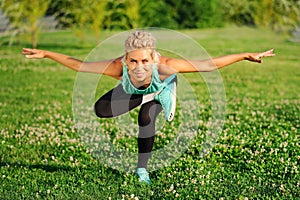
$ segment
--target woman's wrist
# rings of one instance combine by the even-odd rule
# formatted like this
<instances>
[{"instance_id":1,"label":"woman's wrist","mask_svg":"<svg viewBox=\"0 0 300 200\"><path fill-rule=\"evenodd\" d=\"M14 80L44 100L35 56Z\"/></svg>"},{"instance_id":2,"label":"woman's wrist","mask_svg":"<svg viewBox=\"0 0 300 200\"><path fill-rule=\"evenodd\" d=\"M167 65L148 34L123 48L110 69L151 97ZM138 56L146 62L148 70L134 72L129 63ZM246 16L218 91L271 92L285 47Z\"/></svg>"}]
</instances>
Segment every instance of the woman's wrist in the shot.
<instances>
[{"instance_id":1,"label":"woman's wrist","mask_svg":"<svg viewBox=\"0 0 300 200\"><path fill-rule=\"evenodd\" d=\"M242 54L243 60L250 60L251 56L250 54L252 53L246 52Z\"/></svg>"},{"instance_id":2,"label":"woman's wrist","mask_svg":"<svg viewBox=\"0 0 300 200\"><path fill-rule=\"evenodd\" d=\"M49 56L49 51L45 50L41 50L42 52L43 57L46 58L51 58L50 54Z\"/></svg>"}]
</instances>

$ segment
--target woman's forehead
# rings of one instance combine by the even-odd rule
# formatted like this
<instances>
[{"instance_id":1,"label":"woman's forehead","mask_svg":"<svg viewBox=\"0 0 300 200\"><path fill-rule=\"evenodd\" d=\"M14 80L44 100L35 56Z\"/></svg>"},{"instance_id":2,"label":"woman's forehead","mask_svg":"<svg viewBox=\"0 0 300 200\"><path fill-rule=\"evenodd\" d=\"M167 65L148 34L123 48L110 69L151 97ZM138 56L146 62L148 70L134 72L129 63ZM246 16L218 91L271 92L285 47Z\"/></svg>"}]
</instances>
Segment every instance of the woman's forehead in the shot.
<instances>
[{"instance_id":1,"label":"woman's forehead","mask_svg":"<svg viewBox=\"0 0 300 200\"><path fill-rule=\"evenodd\" d=\"M149 49L136 49L138 50L134 50L127 53L127 57L129 58L140 59L144 59L148 58L146 59L152 58L151 54L151 50Z\"/></svg>"}]
</instances>

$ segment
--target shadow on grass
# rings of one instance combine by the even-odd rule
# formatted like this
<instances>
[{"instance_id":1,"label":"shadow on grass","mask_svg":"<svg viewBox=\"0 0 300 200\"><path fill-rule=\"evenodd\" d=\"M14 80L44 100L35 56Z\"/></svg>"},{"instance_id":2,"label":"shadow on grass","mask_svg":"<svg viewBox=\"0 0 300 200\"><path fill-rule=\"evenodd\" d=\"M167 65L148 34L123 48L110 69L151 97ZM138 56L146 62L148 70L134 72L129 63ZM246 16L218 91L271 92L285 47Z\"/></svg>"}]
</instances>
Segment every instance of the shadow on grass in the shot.
<instances>
[{"instance_id":1,"label":"shadow on grass","mask_svg":"<svg viewBox=\"0 0 300 200\"><path fill-rule=\"evenodd\" d=\"M74 170L75 172L75 168L71 166L67 165L49 164L30 164L18 162L14 163L5 161L3 163L1 160L0 164L0 168L8 166L18 168L38 169L40 169L48 172L63 171L70 171Z\"/></svg>"},{"instance_id":2,"label":"shadow on grass","mask_svg":"<svg viewBox=\"0 0 300 200\"><path fill-rule=\"evenodd\" d=\"M108 168L100 164L88 166L73 166L66 164L52 164L54 163L48 164L44 164L40 163L36 164L17 162L1 161L0 162L0 169L3 167L7 167L7 166L15 168L26 168L30 170L38 169L41 170L48 172L60 172L64 171L68 173L72 172L85 171L97 172L98 170L104 171L108 174L120 175L120 171L110 168Z\"/></svg>"}]
</instances>

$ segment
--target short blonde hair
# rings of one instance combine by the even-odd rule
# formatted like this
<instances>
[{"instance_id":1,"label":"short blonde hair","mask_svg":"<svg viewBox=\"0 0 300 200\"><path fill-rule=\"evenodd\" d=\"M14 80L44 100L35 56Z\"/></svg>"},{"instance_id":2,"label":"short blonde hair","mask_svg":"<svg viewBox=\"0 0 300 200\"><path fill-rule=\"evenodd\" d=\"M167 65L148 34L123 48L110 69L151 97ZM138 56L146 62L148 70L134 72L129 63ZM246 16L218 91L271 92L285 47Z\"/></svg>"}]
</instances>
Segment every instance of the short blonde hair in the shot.
<instances>
[{"instance_id":1,"label":"short blonde hair","mask_svg":"<svg viewBox=\"0 0 300 200\"><path fill-rule=\"evenodd\" d=\"M126 40L124 45L125 55L122 60L124 64L124 62L126 58L127 53L134 50L141 49L148 49L152 51L151 53L152 59L155 61L153 62L159 63L159 59L160 55L155 49L156 49L156 40L154 36L149 32L138 30L137 30L132 33L129 36Z\"/></svg>"}]
</instances>

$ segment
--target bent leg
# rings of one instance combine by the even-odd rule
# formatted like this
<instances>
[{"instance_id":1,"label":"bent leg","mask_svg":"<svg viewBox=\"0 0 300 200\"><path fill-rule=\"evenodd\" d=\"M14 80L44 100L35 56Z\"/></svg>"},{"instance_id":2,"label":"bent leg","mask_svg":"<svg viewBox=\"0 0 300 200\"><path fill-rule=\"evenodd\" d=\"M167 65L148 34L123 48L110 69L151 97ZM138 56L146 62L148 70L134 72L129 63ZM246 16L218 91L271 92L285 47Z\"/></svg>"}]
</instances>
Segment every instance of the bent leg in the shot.
<instances>
[{"instance_id":1,"label":"bent leg","mask_svg":"<svg viewBox=\"0 0 300 200\"><path fill-rule=\"evenodd\" d=\"M142 102L143 95L141 94L126 94L123 89L121 84L116 87L105 94L96 101L94 108L95 114L100 118L108 118L118 116L127 112L140 105Z\"/></svg>"}]
</instances>

